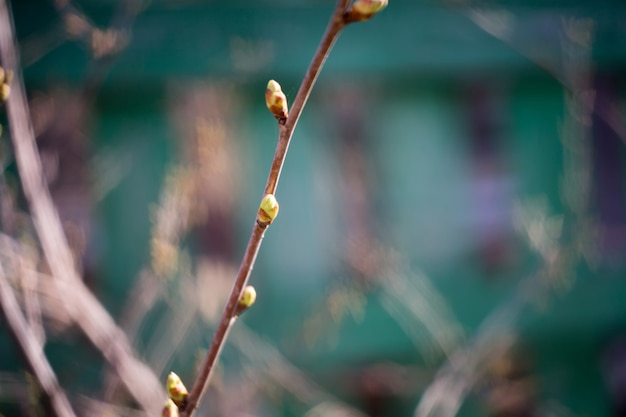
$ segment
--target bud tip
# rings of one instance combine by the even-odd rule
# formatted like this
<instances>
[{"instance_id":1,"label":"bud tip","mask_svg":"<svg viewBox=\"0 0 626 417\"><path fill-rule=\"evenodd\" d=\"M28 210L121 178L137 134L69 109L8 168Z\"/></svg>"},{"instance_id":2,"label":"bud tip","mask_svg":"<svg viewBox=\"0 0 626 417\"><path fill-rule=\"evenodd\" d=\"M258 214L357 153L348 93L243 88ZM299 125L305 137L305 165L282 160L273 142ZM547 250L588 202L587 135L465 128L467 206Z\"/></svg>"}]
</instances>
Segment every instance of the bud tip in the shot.
<instances>
[{"instance_id":1,"label":"bud tip","mask_svg":"<svg viewBox=\"0 0 626 417\"><path fill-rule=\"evenodd\" d=\"M178 375L174 372L170 372L167 379L167 390L171 400L178 406L183 406L185 402L188 395L187 389Z\"/></svg>"},{"instance_id":2,"label":"bud tip","mask_svg":"<svg viewBox=\"0 0 626 417\"><path fill-rule=\"evenodd\" d=\"M168 399L163 407L161 417L178 417L179 415L179 410L175 403L171 400L173 399Z\"/></svg>"},{"instance_id":3,"label":"bud tip","mask_svg":"<svg viewBox=\"0 0 626 417\"><path fill-rule=\"evenodd\" d=\"M273 115L279 120L287 118L288 114L287 98L283 92L279 83L274 80L270 80L267 85L265 93L266 105Z\"/></svg>"},{"instance_id":4,"label":"bud tip","mask_svg":"<svg viewBox=\"0 0 626 417\"><path fill-rule=\"evenodd\" d=\"M383 9L388 6L388 0L355 0L348 12L348 16L349 20L354 21L360 21L367 20Z\"/></svg>"}]
</instances>

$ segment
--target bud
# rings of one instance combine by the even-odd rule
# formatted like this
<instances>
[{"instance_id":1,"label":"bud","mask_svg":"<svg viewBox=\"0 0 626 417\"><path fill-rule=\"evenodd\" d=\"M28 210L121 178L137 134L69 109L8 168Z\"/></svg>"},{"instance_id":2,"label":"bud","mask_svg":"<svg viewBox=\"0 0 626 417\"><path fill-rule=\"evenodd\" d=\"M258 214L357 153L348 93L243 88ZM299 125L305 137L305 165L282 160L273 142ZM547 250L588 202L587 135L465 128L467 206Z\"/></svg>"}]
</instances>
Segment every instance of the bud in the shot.
<instances>
[{"instance_id":1,"label":"bud","mask_svg":"<svg viewBox=\"0 0 626 417\"><path fill-rule=\"evenodd\" d=\"M6 102L10 94L10 86L7 84L3 84L0 84L0 103Z\"/></svg>"},{"instance_id":2,"label":"bud","mask_svg":"<svg viewBox=\"0 0 626 417\"><path fill-rule=\"evenodd\" d=\"M285 95L282 91L280 84L274 80L270 80L267 85L265 93L266 104L268 108L277 119L286 119L288 115L288 110L287 99Z\"/></svg>"},{"instance_id":3,"label":"bud","mask_svg":"<svg viewBox=\"0 0 626 417\"><path fill-rule=\"evenodd\" d=\"M239 302L240 305L245 307L248 308L253 305L256 299L256 292L254 287L252 286L246 286L243 291L240 299Z\"/></svg>"},{"instance_id":4,"label":"bud","mask_svg":"<svg viewBox=\"0 0 626 417\"><path fill-rule=\"evenodd\" d=\"M175 403L171 400L173 399L168 399L163 407L161 417L178 417L179 415L179 410Z\"/></svg>"},{"instance_id":5,"label":"bud","mask_svg":"<svg viewBox=\"0 0 626 417\"><path fill-rule=\"evenodd\" d=\"M1 65L0 68L0 84L4 83L5 75L5 71L3 67Z\"/></svg>"},{"instance_id":6,"label":"bud","mask_svg":"<svg viewBox=\"0 0 626 417\"><path fill-rule=\"evenodd\" d=\"M276 199L273 194L266 194L261 201L259 209L257 215L257 223L261 226L267 226L273 222L277 215L279 210L279 205Z\"/></svg>"},{"instance_id":7,"label":"bud","mask_svg":"<svg viewBox=\"0 0 626 417\"><path fill-rule=\"evenodd\" d=\"M252 286L246 286L243 290L237 306L236 315L239 315L253 305L256 299L256 289Z\"/></svg>"},{"instance_id":8,"label":"bud","mask_svg":"<svg viewBox=\"0 0 626 417\"><path fill-rule=\"evenodd\" d=\"M348 12L349 20L356 21L361 21L370 19L374 15L383 9L388 5L388 0L355 0L351 8Z\"/></svg>"},{"instance_id":9,"label":"bud","mask_svg":"<svg viewBox=\"0 0 626 417\"><path fill-rule=\"evenodd\" d=\"M183 407L187 398L188 394L187 389L178 375L171 371L167 379L167 390L171 400L178 406Z\"/></svg>"}]
</instances>

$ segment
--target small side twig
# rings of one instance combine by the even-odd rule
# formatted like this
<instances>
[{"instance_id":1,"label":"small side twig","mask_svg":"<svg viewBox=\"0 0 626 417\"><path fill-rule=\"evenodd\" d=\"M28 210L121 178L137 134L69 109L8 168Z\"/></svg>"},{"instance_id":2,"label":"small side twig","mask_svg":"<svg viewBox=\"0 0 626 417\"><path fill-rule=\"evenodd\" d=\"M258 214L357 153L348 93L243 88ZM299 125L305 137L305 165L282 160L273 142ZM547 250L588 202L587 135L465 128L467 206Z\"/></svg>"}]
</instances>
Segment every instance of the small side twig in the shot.
<instances>
[{"instance_id":1,"label":"small side twig","mask_svg":"<svg viewBox=\"0 0 626 417\"><path fill-rule=\"evenodd\" d=\"M367 14L349 8L350 0L338 0L328 25L316 52L302 82L289 113L288 117L278 117L279 133L278 142L264 191L264 195L271 195L275 193L286 155L294 130L317 78L338 36L347 24L356 21L369 19L375 12ZM197 407L210 379L213 370L231 327L236 319L237 307L242 291L248 280L263 238L267 225L257 221L255 223L234 284L226 306L222 315L211 345L182 410L180 415L190 417ZM386 0L378 3L386 5Z\"/></svg>"},{"instance_id":2,"label":"small side twig","mask_svg":"<svg viewBox=\"0 0 626 417\"><path fill-rule=\"evenodd\" d=\"M24 317L10 285L7 280L0 263L0 310L6 321L7 327L19 346L30 368L34 374L39 385L49 400L51 408L57 417L74 417L75 414L51 367L46 358L41 344Z\"/></svg>"}]
</instances>

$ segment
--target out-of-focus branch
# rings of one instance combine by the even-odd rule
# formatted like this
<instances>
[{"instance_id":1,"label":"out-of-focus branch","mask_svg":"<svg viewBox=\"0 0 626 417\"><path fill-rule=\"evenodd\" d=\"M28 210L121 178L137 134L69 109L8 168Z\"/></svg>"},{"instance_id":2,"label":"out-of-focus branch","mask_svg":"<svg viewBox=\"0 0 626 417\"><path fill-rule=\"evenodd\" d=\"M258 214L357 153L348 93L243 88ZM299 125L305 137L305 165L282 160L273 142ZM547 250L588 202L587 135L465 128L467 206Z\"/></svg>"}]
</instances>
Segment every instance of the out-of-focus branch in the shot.
<instances>
[{"instance_id":1,"label":"out-of-focus branch","mask_svg":"<svg viewBox=\"0 0 626 417\"><path fill-rule=\"evenodd\" d=\"M544 231L550 227L541 219L543 233L533 233L534 239L527 231L529 244L543 256L545 262L534 275L520 283L512 298L504 302L491 312L477 331L473 340L455 352L441 369L433 382L424 392L413 417L454 417L480 376L485 364L493 351L493 344L496 338L514 330L523 311L535 300L544 298L555 288L555 283L572 277L574 268L586 251L584 225L588 218L590 171L588 133L590 116L594 109L581 92L590 91L592 27L587 20L564 19L562 45L564 69L561 73L554 72L554 77L561 82L564 88L567 114L561 126L564 158L564 164L561 185L563 202L573 215L569 227L569 244L561 243ZM573 33L588 39L587 43L581 43L571 38ZM507 39L493 35L510 44ZM488 18L480 17L483 24ZM539 242L534 241L540 235Z\"/></svg>"},{"instance_id":2,"label":"out-of-focus branch","mask_svg":"<svg viewBox=\"0 0 626 417\"><path fill-rule=\"evenodd\" d=\"M72 255L62 230L60 220L45 182L41 162L36 145L33 128L31 123L19 65L19 59L17 53L12 20L5 0L0 0L0 58L4 67L14 73L12 93L7 103L7 111L16 160L24 193L30 204L35 226L50 267L56 274L60 271L59 278L80 281L79 277L74 270Z\"/></svg>"},{"instance_id":3,"label":"out-of-focus branch","mask_svg":"<svg viewBox=\"0 0 626 417\"><path fill-rule=\"evenodd\" d=\"M554 52L551 56L555 61L546 60L544 56L537 54L536 48L524 45L508 33L509 29L519 23L511 13L500 11L493 11L470 8L463 13L479 28L511 48L548 73L568 91L574 93L580 89L580 85L573 83L569 76L571 65L567 65L567 61L559 68L558 63L559 55ZM619 104L609 99L602 107L596 106L594 100L584 100L579 103L588 111L595 112L614 132L622 141L626 144L626 124L620 114ZM508 26L503 26L501 22L507 22ZM565 36L570 35L566 32Z\"/></svg>"},{"instance_id":4,"label":"out-of-focus branch","mask_svg":"<svg viewBox=\"0 0 626 417\"><path fill-rule=\"evenodd\" d=\"M10 285L7 280L1 264L0 265L0 306L2 313L6 320L7 326L12 335L15 339L30 368L33 372L36 378L38 383L49 400L52 408L57 417L71 417L75 415L69 402L43 352L43 348L24 317Z\"/></svg>"},{"instance_id":5,"label":"out-of-focus branch","mask_svg":"<svg viewBox=\"0 0 626 417\"><path fill-rule=\"evenodd\" d=\"M260 364L260 370L274 382L303 403L310 406L329 401L337 404L341 403L336 398L310 379L299 369L285 358L279 350L243 324L236 327L229 341L254 365ZM361 412L344 404L344 409L349 410L349 414L355 416L362 416Z\"/></svg>"},{"instance_id":6,"label":"out-of-focus branch","mask_svg":"<svg viewBox=\"0 0 626 417\"><path fill-rule=\"evenodd\" d=\"M89 416L105 416L128 417L144 417L144 413L134 409L120 406L106 402L98 401L88 397L78 397L76 403L76 408L82 415Z\"/></svg>"},{"instance_id":7,"label":"out-of-focus branch","mask_svg":"<svg viewBox=\"0 0 626 417\"><path fill-rule=\"evenodd\" d=\"M447 362L438 372L433 381L424 392L414 413L414 417L452 417L456 415L464 400L480 377L483 365L493 352L491 348L495 343L497 338L511 330L522 311L524 304L522 292L516 292L514 298L503 303L484 320L474 339L450 355ZM537 284L539 280L535 277L528 281L533 284Z\"/></svg>"},{"instance_id":8,"label":"out-of-focus branch","mask_svg":"<svg viewBox=\"0 0 626 417\"><path fill-rule=\"evenodd\" d=\"M80 328L87 334L99 338L92 341L101 351L103 355L112 365L124 385L137 387L141 394L142 385L156 379L152 371L134 357L124 333L114 325L110 324L111 319L88 289L84 285L74 286L70 285L65 281L33 270L29 272L37 275L37 289L44 313L54 319L63 321L69 319L79 324ZM0 254L13 258L17 264L21 264L25 249L17 242L8 236L0 234ZM155 396L153 406L159 408L161 402L160 385L155 388L149 386L145 388L145 394ZM81 313L80 318L72 314L77 311ZM65 317L62 313L70 313L70 317ZM63 310L68 304L72 304L69 309Z\"/></svg>"},{"instance_id":9,"label":"out-of-focus branch","mask_svg":"<svg viewBox=\"0 0 626 417\"><path fill-rule=\"evenodd\" d=\"M63 233L60 220L45 182L40 159L29 115L16 47L13 24L6 1L0 0L0 57L5 68L14 71L13 87L11 95L7 103L8 116L15 155L23 189L31 209L35 225L45 257L55 279L59 280L65 291L67 302L65 306L71 316L87 336L119 374L129 392L150 415L157 415L162 399L165 394L158 380L148 367L135 357L126 337L96 298L83 283L74 265L74 261L66 239Z\"/></svg>"}]
</instances>

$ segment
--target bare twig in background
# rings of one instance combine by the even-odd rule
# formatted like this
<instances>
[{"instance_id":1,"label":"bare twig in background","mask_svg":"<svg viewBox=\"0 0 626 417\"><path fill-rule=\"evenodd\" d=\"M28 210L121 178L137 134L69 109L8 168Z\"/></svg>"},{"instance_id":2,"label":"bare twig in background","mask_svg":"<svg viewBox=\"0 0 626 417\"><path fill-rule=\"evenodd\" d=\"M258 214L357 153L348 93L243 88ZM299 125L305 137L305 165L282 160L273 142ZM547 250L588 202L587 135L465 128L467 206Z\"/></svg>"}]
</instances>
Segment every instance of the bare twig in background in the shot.
<instances>
[{"instance_id":1,"label":"bare twig in background","mask_svg":"<svg viewBox=\"0 0 626 417\"><path fill-rule=\"evenodd\" d=\"M38 271L28 258L32 249L22 242L19 242L10 236L0 233L0 262L6 270L7 277L12 285L18 290L24 288L21 284L22 274L32 274L32 278L34 282L32 296L36 297L43 317L47 320L47 324L52 327L59 327L64 328L72 324L72 320L64 306L63 294L62 292L63 286L59 285L59 281L52 276ZM24 299L30 294L23 294Z\"/></svg>"},{"instance_id":2,"label":"bare twig in background","mask_svg":"<svg viewBox=\"0 0 626 417\"><path fill-rule=\"evenodd\" d=\"M432 383L424 392L414 414L415 417L452 417L457 414L463 402L483 373L494 345L498 338L513 332L525 308L540 300L544 300L557 288L570 285L567 280L572 280L574 267L589 252L587 230L589 222L590 180L591 166L588 133L593 105L586 93L590 90L592 25L585 19L564 19L562 43L564 71L556 78L563 81L567 114L561 126L564 163L562 183L562 200L572 214L569 233L562 233L561 226L562 218L550 219L542 212L529 215L521 214L522 231L530 246L543 257L544 262L536 273L520 283L512 298L502 303L488 315L476 332L475 337L454 353L440 370ZM568 236L570 241L566 243L558 242L562 234ZM581 43L578 39L588 39Z\"/></svg>"},{"instance_id":3,"label":"bare twig in background","mask_svg":"<svg viewBox=\"0 0 626 417\"><path fill-rule=\"evenodd\" d=\"M150 240L151 265L143 270L120 319L120 323L131 341L146 328L145 316L158 303L165 303L170 313L160 317L156 327L163 330L154 334L146 344L145 357L155 373L160 374L171 361L174 353L180 349L186 340L199 311L205 320L215 326L232 285L232 278L238 271L230 261L235 255L230 229L238 188L237 150L228 138L230 134L228 118L237 104L233 92L218 85L195 84L190 86L178 86L172 90L174 97L172 111L180 139L182 161L168 168L158 202L151 210L152 227ZM182 243L193 230L202 237L201 245L214 249L210 259L204 258L191 262L191 255ZM111 399L119 385L115 374L110 371L105 383L105 399ZM164 329L175 329L176 338Z\"/></svg>"},{"instance_id":4,"label":"bare twig in background","mask_svg":"<svg viewBox=\"0 0 626 417\"><path fill-rule=\"evenodd\" d=\"M447 357L451 355L463 336L463 330L461 325L454 315L451 309L437 290L431 283L428 277L419 272L410 272L406 273L393 264L382 271L384 278L380 283L380 296L382 305L412 339L417 348L422 350L426 357L438 357L440 352ZM425 346L422 335L417 333L417 326L421 323L434 341L430 346Z\"/></svg>"},{"instance_id":5,"label":"bare twig in background","mask_svg":"<svg viewBox=\"0 0 626 417\"><path fill-rule=\"evenodd\" d=\"M447 363L440 369L432 382L424 392L413 417L450 417L455 416L467 396L481 374L480 370L492 353L492 349L497 338L502 336L512 328L522 310L523 304L520 291L515 293L514 299L504 302L485 319L472 340L449 356Z\"/></svg>"},{"instance_id":6,"label":"bare twig in background","mask_svg":"<svg viewBox=\"0 0 626 417\"><path fill-rule=\"evenodd\" d=\"M55 279L60 281L66 294L72 294L67 299L66 307L71 316L92 342L119 374L128 390L148 413L154 415L158 413L164 392L159 381L149 368L136 358L125 336L99 302L85 286L75 268L73 258L62 230L60 220L46 185L30 119L16 50L13 23L5 0L0 0L0 56L5 67L14 71L14 87L7 106L11 135L14 144L16 160L23 188L33 214L34 223L47 261Z\"/></svg>"},{"instance_id":7,"label":"bare twig in background","mask_svg":"<svg viewBox=\"0 0 626 417\"><path fill-rule=\"evenodd\" d=\"M9 329L17 342L36 378L38 383L49 400L53 411L57 417L71 417L75 415L68 400L59 384L55 374L47 360L44 354L43 349L37 337L32 331L29 325L23 315L10 285L7 280L1 265L0 266L0 307L5 318Z\"/></svg>"},{"instance_id":8,"label":"bare twig in background","mask_svg":"<svg viewBox=\"0 0 626 417\"><path fill-rule=\"evenodd\" d=\"M361 412L338 400L309 378L304 373L285 358L278 349L267 342L253 331L244 325L237 325L229 341L255 366L261 366L261 371L275 383L305 404L312 407L321 403L331 402L343 410L344 415L357 417L364 416Z\"/></svg>"},{"instance_id":9,"label":"bare twig in background","mask_svg":"<svg viewBox=\"0 0 626 417\"><path fill-rule=\"evenodd\" d=\"M42 246L50 267L60 279L81 281L74 270L74 261L61 227L61 223L44 180L43 170L39 156L31 123L17 55L13 26L5 0L1 0L0 5L0 57L5 68L14 70L13 90L7 105L7 110L16 159L24 192L30 203L35 227L40 237Z\"/></svg>"},{"instance_id":10,"label":"bare twig in background","mask_svg":"<svg viewBox=\"0 0 626 417\"><path fill-rule=\"evenodd\" d=\"M128 417L144 417L145 413L134 409L95 400L91 398L81 396L76 401L76 407L82 416L105 416Z\"/></svg>"},{"instance_id":11,"label":"bare twig in background","mask_svg":"<svg viewBox=\"0 0 626 417\"><path fill-rule=\"evenodd\" d=\"M185 340L189 333L195 320L197 319L197 311L198 307L196 303L187 301L174 306L169 320L159 326L160 331L154 334L147 344L152 348L148 356L148 360L153 370L160 374L164 370L176 351ZM197 288L195 283L187 281L183 283L181 291L185 300L193 300L197 298L196 295ZM167 340L175 341L175 343L167 343Z\"/></svg>"},{"instance_id":12,"label":"bare twig in background","mask_svg":"<svg viewBox=\"0 0 626 417\"><path fill-rule=\"evenodd\" d=\"M65 282L53 276L39 273L35 269L23 271L27 273L36 274L38 296L42 307L42 311L47 318L59 322L64 322L69 319L76 322L77 318L73 316L67 316L68 312L78 311L86 317L80 318L81 329L92 334L96 334L101 331L105 319L100 316L97 309L91 311L90 303L97 303L92 294L83 286L68 287ZM144 377L143 370L132 363L133 359L132 352L127 352L123 343L119 343L119 339L112 339L107 341L103 338L100 342L103 348L102 353L108 361L116 361L114 368L125 385L132 384L141 385ZM0 254L11 260L15 263L14 269L18 269L23 262L24 254L28 250L9 236L0 234ZM155 403L156 407L160 406L161 398L157 398ZM66 309L68 303L72 303L75 308ZM155 378L152 372L147 378ZM123 332L118 329L119 334L125 337ZM140 373L130 374L135 371Z\"/></svg>"},{"instance_id":13,"label":"bare twig in background","mask_svg":"<svg viewBox=\"0 0 626 417\"><path fill-rule=\"evenodd\" d=\"M524 22L517 19L512 13L502 10L487 10L471 8L464 13L468 18L484 31L513 49L550 74L570 92L580 91L580 86L575 83L568 74L572 70L567 60L559 61L558 48L564 45L554 45L555 50L549 54L543 53L532 45L524 45L521 39L515 38L511 32L518 26L518 30L525 31ZM608 101L603 107L594 106L594 100L583 100L580 104L586 107L589 112L595 112L617 135L626 144L626 124L620 116L619 103L612 100ZM567 37L576 30L565 31ZM583 40L587 39L580 36L578 40ZM594 24L589 21L584 24Z\"/></svg>"},{"instance_id":14,"label":"bare twig in background","mask_svg":"<svg viewBox=\"0 0 626 417\"><path fill-rule=\"evenodd\" d=\"M19 273L21 288L24 294L24 306L26 318L33 333L41 345L45 344L45 331L43 327L41 307L37 291L37 284L38 280L36 275L34 263L34 257L21 256L19 260Z\"/></svg>"}]
</instances>

